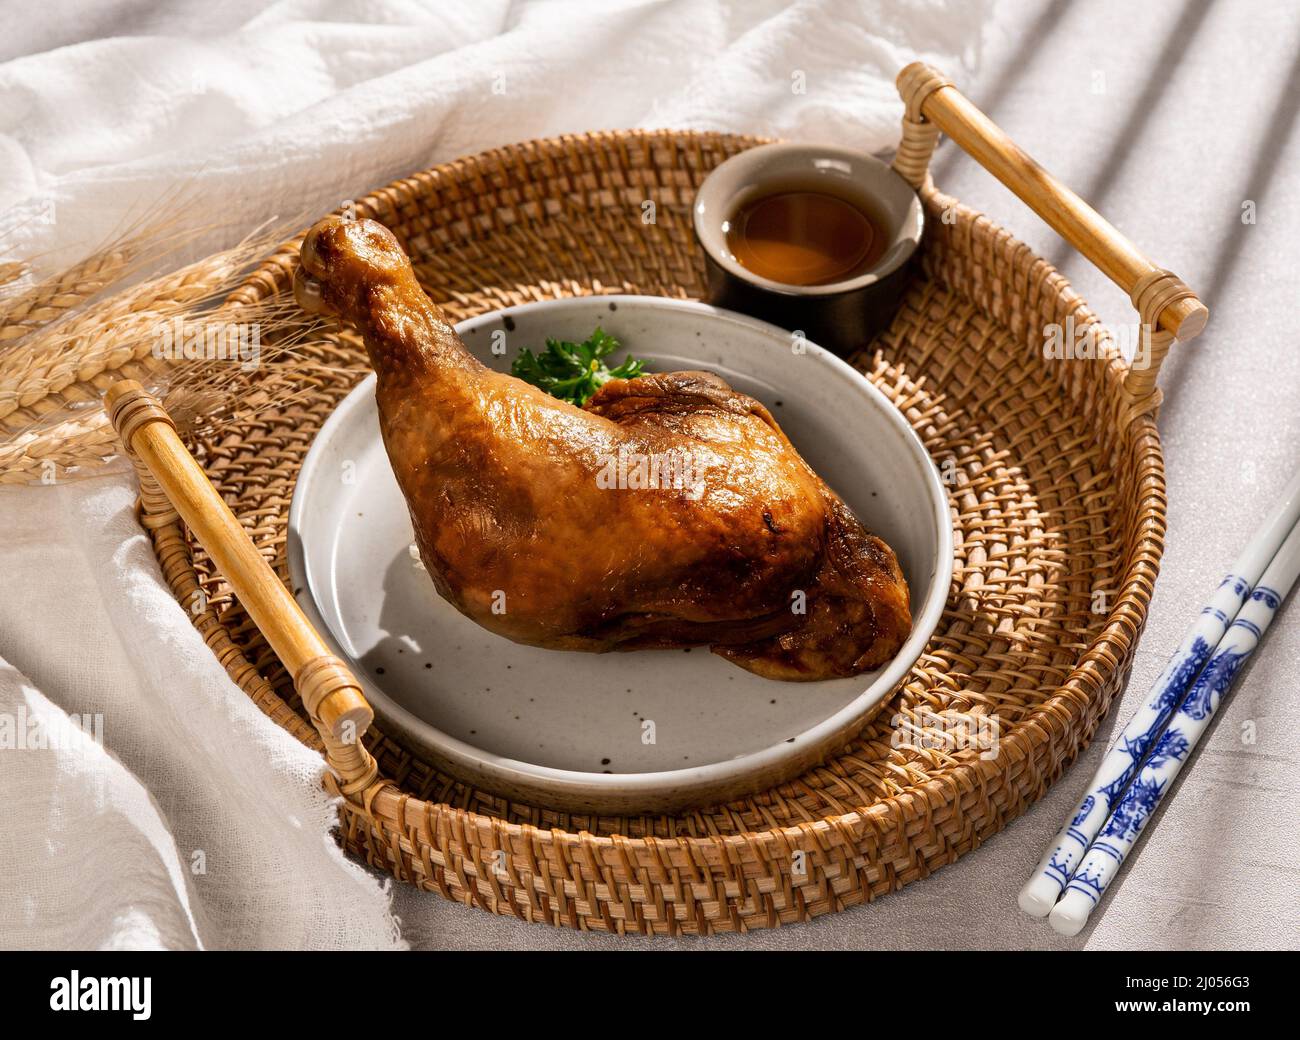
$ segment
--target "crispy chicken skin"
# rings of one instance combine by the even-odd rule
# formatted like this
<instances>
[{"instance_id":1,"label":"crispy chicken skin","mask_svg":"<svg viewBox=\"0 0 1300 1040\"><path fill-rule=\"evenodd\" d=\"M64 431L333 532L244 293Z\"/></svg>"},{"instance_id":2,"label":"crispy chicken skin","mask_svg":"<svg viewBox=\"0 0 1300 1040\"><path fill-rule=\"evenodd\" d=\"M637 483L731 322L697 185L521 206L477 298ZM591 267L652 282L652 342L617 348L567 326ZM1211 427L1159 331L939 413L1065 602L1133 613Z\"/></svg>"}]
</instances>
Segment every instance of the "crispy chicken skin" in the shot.
<instances>
[{"instance_id":1,"label":"crispy chicken skin","mask_svg":"<svg viewBox=\"0 0 1300 1040\"><path fill-rule=\"evenodd\" d=\"M581 409L476 361L424 291L393 234L375 221L331 218L319 222L304 239L294 290L305 309L337 315L360 330L377 376L377 404L384 443L409 509L422 558L441 595L477 623L516 642L555 649L597 651L703 645L745 669L775 680L816 680L852 675L879 666L897 652L911 628L908 590L892 550L863 529L851 512L805 463L765 407L707 372L671 372L609 382Z\"/></svg>"}]
</instances>

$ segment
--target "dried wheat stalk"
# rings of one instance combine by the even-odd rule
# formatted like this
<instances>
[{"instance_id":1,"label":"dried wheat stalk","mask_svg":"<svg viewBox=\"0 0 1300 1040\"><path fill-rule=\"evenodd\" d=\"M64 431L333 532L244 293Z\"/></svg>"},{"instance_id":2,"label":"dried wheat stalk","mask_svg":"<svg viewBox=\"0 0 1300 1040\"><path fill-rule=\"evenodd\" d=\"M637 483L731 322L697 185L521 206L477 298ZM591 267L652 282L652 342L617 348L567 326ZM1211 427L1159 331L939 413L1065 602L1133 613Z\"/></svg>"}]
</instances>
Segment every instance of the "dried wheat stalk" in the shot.
<instances>
[{"instance_id":1,"label":"dried wheat stalk","mask_svg":"<svg viewBox=\"0 0 1300 1040\"><path fill-rule=\"evenodd\" d=\"M28 287L15 289L0 299L0 349L53 322L114 284L121 282L184 246L207 229L200 227L185 227L181 220L189 189L185 184L166 195L140 217L127 221L86 257ZM0 285L5 285L30 271L30 262L9 261L0 266ZM22 224L8 228L0 238L0 250L7 251L5 239L20 228Z\"/></svg>"},{"instance_id":2,"label":"dried wheat stalk","mask_svg":"<svg viewBox=\"0 0 1300 1040\"><path fill-rule=\"evenodd\" d=\"M0 261L0 290L7 292L6 288L26 274L28 269L27 264L19 261Z\"/></svg>"},{"instance_id":3,"label":"dried wheat stalk","mask_svg":"<svg viewBox=\"0 0 1300 1040\"><path fill-rule=\"evenodd\" d=\"M307 316L285 295L235 309L222 303L255 263L287 235L285 226L262 228L235 246L117 292L78 293L71 286L89 288L88 277L121 278L138 266L139 258L157 251L158 241L147 234L125 247L121 243L45 280L37 289L21 294L22 306L5 309L14 299L0 300L0 316L19 314L19 325L0 328L0 483L61 480L92 472L117 454L118 446L100 405L103 389L116 378L136 378L152 388L193 428L215 429L224 422L268 406L285 407L313 383L311 368L297 360L294 347L306 338L326 335L321 323ZM232 327L256 330L253 359L199 354L189 357L158 351L165 329L188 335Z\"/></svg>"},{"instance_id":4,"label":"dried wheat stalk","mask_svg":"<svg viewBox=\"0 0 1300 1040\"><path fill-rule=\"evenodd\" d=\"M122 276L135 256L127 250L116 250L105 254L96 254L22 292L0 302L0 345L12 343L54 320L104 289Z\"/></svg>"},{"instance_id":5,"label":"dried wheat stalk","mask_svg":"<svg viewBox=\"0 0 1300 1040\"><path fill-rule=\"evenodd\" d=\"M93 303L57 323L35 331L0 354L0 419L20 408L26 408L50 393L63 391L73 383L89 381L102 372L149 354L159 325L181 315L195 314L224 297L264 246L256 243L245 243Z\"/></svg>"}]
</instances>

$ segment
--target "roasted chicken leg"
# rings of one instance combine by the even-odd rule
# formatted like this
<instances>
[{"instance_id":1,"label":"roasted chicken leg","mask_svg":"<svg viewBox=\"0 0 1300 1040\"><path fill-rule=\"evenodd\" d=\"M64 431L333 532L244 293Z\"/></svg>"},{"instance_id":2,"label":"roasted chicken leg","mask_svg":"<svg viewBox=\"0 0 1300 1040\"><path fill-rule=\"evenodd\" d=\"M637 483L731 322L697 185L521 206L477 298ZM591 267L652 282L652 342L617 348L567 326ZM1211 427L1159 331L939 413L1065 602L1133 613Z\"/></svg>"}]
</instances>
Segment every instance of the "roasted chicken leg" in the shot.
<instances>
[{"instance_id":1,"label":"roasted chicken leg","mask_svg":"<svg viewBox=\"0 0 1300 1040\"><path fill-rule=\"evenodd\" d=\"M360 330L377 376L378 413L386 449L409 508L421 556L441 595L478 624L517 642L553 649L599 651L702 645L758 675L784 680L815 680L851 675L877 667L897 652L911 628L908 590L892 549L869 533L799 455L766 408L705 371L662 373L609 382L581 409L476 361L421 287L394 235L376 221L327 218L307 233L295 282L296 298L308 310L336 314Z\"/></svg>"}]
</instances>

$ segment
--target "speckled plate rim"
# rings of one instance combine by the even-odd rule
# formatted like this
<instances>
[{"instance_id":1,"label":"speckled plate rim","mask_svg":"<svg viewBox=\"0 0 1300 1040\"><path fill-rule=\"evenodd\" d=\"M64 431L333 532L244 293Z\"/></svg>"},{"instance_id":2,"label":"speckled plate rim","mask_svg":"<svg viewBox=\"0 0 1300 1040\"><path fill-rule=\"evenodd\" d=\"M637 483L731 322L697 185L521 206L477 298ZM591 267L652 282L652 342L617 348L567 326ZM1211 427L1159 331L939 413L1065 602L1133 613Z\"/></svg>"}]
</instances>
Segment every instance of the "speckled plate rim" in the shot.
<instances>
[{"instance_id":1,"label":"speckled plate rim","mask_svg":"<svg viewBox=\"0 0 1300 1040\"><path fill-rule=\"evenodd\" d=\"M860 372L811 341L805 350L857 386L867 405L876 409L902 436L917 465L911 468L925 484L938 541L924 606L901 650L858 696L827 718L786 740L729 760L674 770L610 774L555 768L508 758L471 745L431 725L391 699L363 670L354 669L361 688L381 718L453 776L508 797L575 811L623 813L662 812L723 801L771 786L823 761L856 734L883 702L898 689L923 651L941 619L953 570L953 539L950 506L938 470L914 430L893 403ZM302 535L308 489L321 466L325 446L359 408L367 407L373 399L376 378L373 372L352 389L321 426L303 462L290 505L286 545L287 564L301 609L337 655L350 661L316 604L314 576L307 562ZM789 331L745 315L689 300L628 294L601 296L601 301L629 307L660 307L695 313L707 322L739 323L788 345ZM461 335L511 316L592 303L590 297L568 297L529 303L480 314L455 325Z\"/></svg>"}]
</instances>

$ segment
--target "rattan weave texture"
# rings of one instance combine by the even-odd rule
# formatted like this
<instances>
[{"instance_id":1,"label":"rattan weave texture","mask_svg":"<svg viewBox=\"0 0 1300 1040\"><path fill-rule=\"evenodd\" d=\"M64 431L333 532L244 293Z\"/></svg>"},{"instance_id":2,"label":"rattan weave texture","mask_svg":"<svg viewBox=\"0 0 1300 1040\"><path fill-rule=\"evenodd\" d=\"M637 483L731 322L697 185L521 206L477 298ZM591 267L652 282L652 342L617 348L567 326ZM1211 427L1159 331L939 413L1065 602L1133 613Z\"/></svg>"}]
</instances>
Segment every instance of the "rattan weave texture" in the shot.
<instances>
[{"instance_id":1,"label":"rattan weave texture","mask_svg":"<svg viewBox=\"0 0 1300 1040\"><path fill-rule=\"evenodd\" d=\"M892 704L837 758L788 783L742 801L672 816L592 819L510 802L447 778L374 726L366 739L384 779L342 803L342 839L349 849L405 881L493 912L578 928L665 934L741 930L794 922L863 902L925 876L993 836L1044 792L1087 743L1127 674L1158 568L1164 530L1163 465L1153 417L1122 390L1123 362L1044 359L1042 326L1072 318L1079 329L1095 319L1053 267L987 219L926 185L922 192L930 221L921 270L890 330L852 360L900 407L949 479L957 551L953 584L940 628ZM386 222L402 239L428 292L456 319L513 304L564 295L631 292L695 298L704 292L703 264L692 239L689 207L695 188L713 165L758 141L738 136L666 131L601 133L520 144L444 165L376 191L355 204L356 213ZM267 364L259 380L298 392L281 412L239 424L193 446L210 477L283 577L286 515L299 465L322 421L368 369L360 342L341 332L299 346L296 360ZM182 526L145 501L142 512L167 578L182 602L206 604L194 621L237 682L267 713L305 742L320 747L287 675ZM944 747L946 723L966 715L997 716L1001 737L996 757ZM229 301L233 308L291 289L294 243L265 263ZM894 721L901 715L926 736L899 747Z\"/></svg>"}]
</instances>

